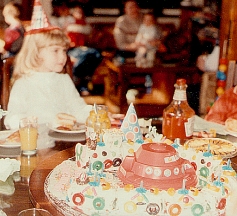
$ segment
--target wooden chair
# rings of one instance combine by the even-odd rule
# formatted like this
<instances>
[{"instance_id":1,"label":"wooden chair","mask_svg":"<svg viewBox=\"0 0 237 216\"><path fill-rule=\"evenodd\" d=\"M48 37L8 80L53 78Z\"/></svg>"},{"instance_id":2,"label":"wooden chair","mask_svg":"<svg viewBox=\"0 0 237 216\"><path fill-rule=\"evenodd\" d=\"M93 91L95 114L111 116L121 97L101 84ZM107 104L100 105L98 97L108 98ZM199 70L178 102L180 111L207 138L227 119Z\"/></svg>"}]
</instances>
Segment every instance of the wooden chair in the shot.
<instances>
[{"instance_id":1,"label":"wooden chair","mask_svg":"<svg viewBox=\"0 0 237 216\"><path fill-rule=\"evenodd\" d=\"M11 74L13 70L14 61L14 57L10 57L10 58L5 59L2 61L2 65L1 82L1 96L0 101L1 107L3 110L7 110L8 100L9 102L10 88L10 84ZM63 73L68 73L72 79L73 76L72 71L72 64L70 59L68 56L67 62L62 72Z\"/></svg>"},{"instance_id":2,"label":"wooden chair","mask_svg":"<svg viewBox=\"0 0 237 216\"><path fill-rule=\"evenodd\" d=\"M1 107L3 110L7 110L7 106L9 98L10 92L10 80L12 69L13 69L14 57L9 57L11 58L4 59L2 63L2 67L1 88Z\"/></svg>"}]
</instances>

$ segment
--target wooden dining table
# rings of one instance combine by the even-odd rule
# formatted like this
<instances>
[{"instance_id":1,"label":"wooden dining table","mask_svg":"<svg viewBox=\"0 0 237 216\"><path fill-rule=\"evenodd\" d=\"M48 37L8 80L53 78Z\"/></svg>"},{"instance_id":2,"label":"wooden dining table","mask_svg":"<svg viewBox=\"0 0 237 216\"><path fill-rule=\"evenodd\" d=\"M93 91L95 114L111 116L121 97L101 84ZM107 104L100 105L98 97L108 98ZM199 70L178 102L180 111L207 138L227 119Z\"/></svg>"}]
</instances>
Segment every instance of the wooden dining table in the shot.
<instances>
[{"instance_id":1,"label":"wooden dining table","mask_svg":"<svg viewBox=\"0 0 237 216\"><path fill-rule=\"evenodd\" d=\"M60 134L50 130L49 135L54 138L54 145L48 148L41 149L37 150L37 154L32 156L26 156L21 154L20 147L8 148L0 146L0 158L12 158L21 161L20 171L14 174L15 183L14 181L15 192L11 195L6 195L0 194L0 210L3 206L5 208L1 209L9 216L15 216L22 210L35 207L48 209L47 206L48 201L45 199L44 201L46 205L42 205L41 201L38 202L37 198L41 199L45 198L43 188L38 188L38 183L45 183L42 179L43 176L38 176L38 170L43 169L45 175L52 170L57 164L70 157L74 154L74 150L75 146L78 142L85 144L85 134ZM49 208L50 212L54 215L60 215L53 212L54 208ZM31 193L30 186L33 188ZM36 183L34 186L34 181Z\"/></svg>"},{"instance_id":2,"label":"wooden dining table","mask_svg":"<svg viewBox=\"0 0 237 216\"><path fill-rule=\"evenodd\" d=\"M4 148L0 147L0 158L8 157L17 159L21 161L21 169L18 174L20 178L14 182L15 190L14 194L10 195L0 195L0 205L5 205L3 211L9 216L13 216L18 214L22 210L33 207L46 209L51 212L52 215L62 215L48 200L44 192L44 183L47 176L56 166L65 160L71 158L76 154L74 153L75 145L79 142L85 145L85 141L82 136L77 142L75 137L70 140L71 135L63 137L65 138L60 139L61 135L54 133L50 135L55 135L55 145L49 148L42 149L38 150L36 155L32 157L28 157L21 155L20 148ZM229 140L233 142L237 142L237 138L229 135L218 135L218 137ZM233 168L237 171L237 156L231 159L231 163ZM160 120L154 121L159 133L161 127Z\"/></svg>"}]
</instances>

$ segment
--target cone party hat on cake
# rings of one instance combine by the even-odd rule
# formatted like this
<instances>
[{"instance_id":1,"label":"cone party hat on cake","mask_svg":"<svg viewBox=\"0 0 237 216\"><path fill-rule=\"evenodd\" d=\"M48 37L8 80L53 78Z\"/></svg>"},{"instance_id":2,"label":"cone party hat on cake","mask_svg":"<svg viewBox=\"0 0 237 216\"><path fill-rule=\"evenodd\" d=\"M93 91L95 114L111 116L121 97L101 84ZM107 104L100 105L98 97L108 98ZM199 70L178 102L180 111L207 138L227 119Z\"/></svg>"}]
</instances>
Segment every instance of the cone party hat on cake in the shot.
<instances>
[{"instance_id":1,"label":"cone party hat on cake","mask_svg":"<svg viewBox=\"0 0 237 216\"><path fill-rule=\"evenodd\" d=\"M59 29L59 27L53 26L50 25L48 18L44 10L40 1L41 0L35 0L34 3L33 11L31 21L31 25L29 31L26 32L26 34L35 34L40 33L44 31L47 31L55 29Z\"/></svg>"},{"instance_id":2,"label":"cone party hat on cake","mask_svg":"<svg viewBox=\"0 0 237 216\"><path fill-rule=\"evenodd\" d=\"M142 135L140 129L139 122L138 124L138 119L133 103L131 103L129 107L127 112L120 129L123 131L124 135L124 139L128 141L130 140L136 142L134 141L142 140Z\"/></svg>"}]
</instances>

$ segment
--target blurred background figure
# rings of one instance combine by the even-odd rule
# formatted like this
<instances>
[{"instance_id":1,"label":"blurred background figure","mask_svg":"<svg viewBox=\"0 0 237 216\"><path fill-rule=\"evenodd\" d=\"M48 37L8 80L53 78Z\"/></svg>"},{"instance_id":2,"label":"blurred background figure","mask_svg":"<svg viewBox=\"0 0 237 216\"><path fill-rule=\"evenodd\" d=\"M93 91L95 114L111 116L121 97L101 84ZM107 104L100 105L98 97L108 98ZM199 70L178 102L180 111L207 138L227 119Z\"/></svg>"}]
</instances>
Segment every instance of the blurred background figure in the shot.
<instances>
[{"instance_id":1,"label":"blurred background figure","mask_svg":"<svg viewBox=\"0 0 237 216\"><path fill-rule=\"evenodd\" d=\"M135 41L139 28L143 21L143 16L137 3L135 0L129 0L125 2L124 7L124 15L118 17L115 23L114 33L114 37L116 45L119 51L118 50L118 55L119 55L125 58L128 57L135 57L135 51L136 53L138 47Z\"/></svg>"},{"instance_id":2,"label":"blurred background figure","mask_svg":"<svg viewBox=\"0 0 237 216\"><path fill-rule=\"evenodd\" d=\"M69 37L70 41L70 45L71 47L75 47L84 46L86 43L88 35L91 33L92 29L90 25L86 22L86 18L82 6L76 2L70 6L70 12L73 17L74 17L75 21L75 22L68 25L66 29L68 37Z\"/></svg>"},{"instance_id":3,"label":"blurred background figure","mask_svg":"<svg viewBox=\"0 0 237 216\"><path fill-rule=\"evenodd\" d=\"M147 13L145 14L144 15L143 22L140 27L137 35L135 41L138 47L135 60L136 60L136 65L139 67L152 67L156 58L156 53L159 48L161 44L162 35L162 31L160 27L158 25L156 21L156 19L153 13Z\"/></svg>"},{"instance_id":4,"label":"blurred background figure","mask_svg":"<svg viewBox=\"0 0 237 216\"><path fill-rule=\"evenodd\" d=\"M53 25L57 26L63 29L66 34L70 40L70 46L68 54L73 64L73 80L75 84L77 89L81 95L86 96L90 94L88 86L95 71L95 70L102 61L102 56L100 52L95 48L86 46L87 39L92 30L91 26L86 22L86 18L85 13L81 4L77 1L71 2L67 4L62 0L53 0L52 5L54 9L54 13L50 21Z\"/></svg>"},{"instance_id":5,"label":"blurred background figure","mask_svg":"<svg viewBox=\"0 0 237 216\"><path fill-rule=\"evenodd\" d=\"M4 34L4 40L0 40L0 52L2 55L2 59L8 58L8 57L16 55L19 51L22 45L25 31L20 19L20 10L21 8L19 4L12 2L10 2L4 6L3 11L2 13L5 21L9 26L5 29Z\"/></svg>"},{"instance_id":6,"label":"blurred background figure","mask_svg":"<svg viewBox=\"0 0 237 216\"><path fill-rule=\"evenodd\" d=\"M143 22L140 27L137 35L135 41L138 45L139 46L143 46L149 49L155 48L156 49L158 48L161 42L162 36L162 31L160 27L158 25L156 21L156 19L153 13L146 13L143 18Z\"/></svg>"},{"instance_id":7,"label":"blurred background figure","mask_svg":"<svg viewBox=\"0 0 237 216\"><path fill-rule=\"evenodd\" d=\"M229 119L237 119L237 105L236 107L237 101L237 86L235 86L225 91L223 95L222 95L216 100L208 113L205 117L206 120L209 121L225 125L226 120Z\"/></svg>"},{"instance_id":8,"label":"blurred background figure","mask_svg":"<svg viewBox=\"0 0 237 216\"><path fill-rule=\"evenodd\" d=\"M75 23L75 19L74 18L70 13L69 6L68 8L68 3L65 2L60 0L52 0L52 7L53 9L52 16L50 16L50 23L55 26L57 26L61 28L65 31L68 25L72 23Z\"/></svg>"},{"instance_id":9,"label":"blurred background figure","mask_svg":"<svg viewBox=\"0 0 237 216\"><path fill-rule=\"evenodd\" d=\"M220 47L218 41L216 44L213 49L213 45L211 42L207 42L207 43L211 44L206 46L210 49L207 49L206 53L204 53L197 58L197 66L201 71L206 72L216 72L218 69L219 63L220 51Z\"/></svg>"}]
</instances>

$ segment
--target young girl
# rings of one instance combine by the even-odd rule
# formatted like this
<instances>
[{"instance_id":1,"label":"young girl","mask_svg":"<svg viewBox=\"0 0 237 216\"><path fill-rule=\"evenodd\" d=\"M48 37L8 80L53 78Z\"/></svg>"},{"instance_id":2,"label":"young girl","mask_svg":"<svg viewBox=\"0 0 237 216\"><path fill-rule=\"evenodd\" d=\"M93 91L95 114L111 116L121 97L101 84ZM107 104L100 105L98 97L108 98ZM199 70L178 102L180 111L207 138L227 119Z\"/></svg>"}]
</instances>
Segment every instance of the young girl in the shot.
<instances>
[{"instance_id":1,"label":"young girl","mask_svg":"<svg viewBox=\"0 0 237 216\"><path fill-rule=\"evenodd\" d=\"M16 54L17 54L20 49L22 45L25 30L19 18L20 14L20 7L17 3L10 2L4 6L2 14L3 14L5 21L9 26L9 27L5 29L4 34L4 40L0 40L1 45L0 48L0 53L2 53L2 59L7 58Z\"/></svg>"},{"instance_id":2,"label":"young girl","mask_svg":"<svg viewBox=\"0 0 237 216\"><path fill-rule=\"evenodd\" d=\"M66 35L58 28L51 28L30 34L26 34L22 47L16 58L12 79L12 86L8 106L8 113L5 119L5 126L9 129L18 128L19 120L24 117L31 116L37 116L39 124L43 124L53 122L58 113L65 113L70 114L76 117L78 122L84 123L92 107L86 104L80 96L68 74L59 73L62 71L67 59L67 54L66 54L69 43Z\"/></svg>"}]
</instances>

